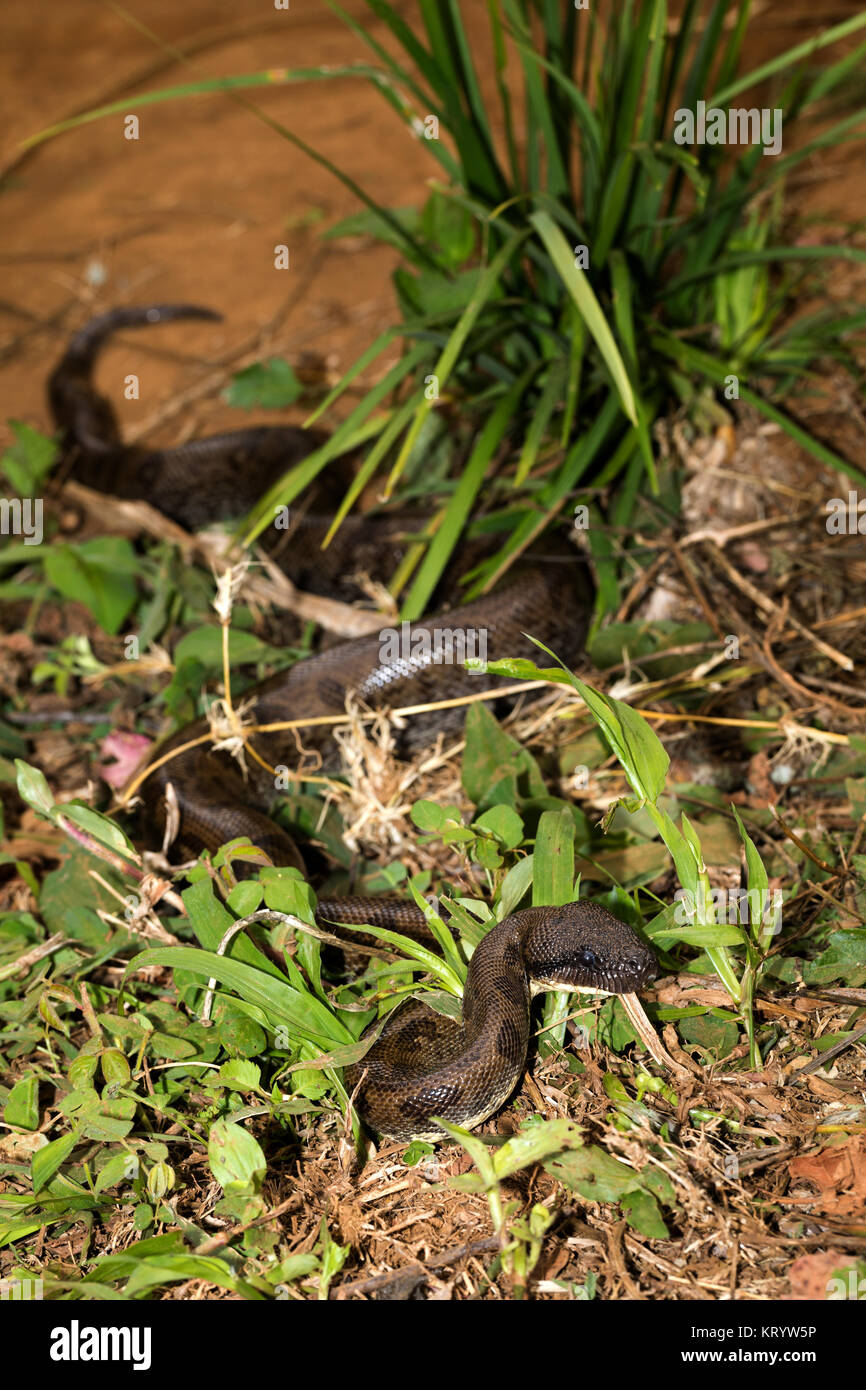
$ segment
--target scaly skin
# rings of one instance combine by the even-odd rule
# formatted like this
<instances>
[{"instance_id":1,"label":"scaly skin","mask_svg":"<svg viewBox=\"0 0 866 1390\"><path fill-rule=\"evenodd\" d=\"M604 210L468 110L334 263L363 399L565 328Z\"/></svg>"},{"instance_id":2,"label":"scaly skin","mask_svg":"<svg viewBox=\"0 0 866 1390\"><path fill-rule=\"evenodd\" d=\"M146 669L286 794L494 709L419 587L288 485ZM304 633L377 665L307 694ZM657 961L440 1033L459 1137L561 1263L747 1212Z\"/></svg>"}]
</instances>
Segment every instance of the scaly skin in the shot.
<instances>
[{"instance_id":1,"label":"scaly skin","mask_svg":"<svg viewBox=\"0 0 866 1390\"><path fill-rule=\"evenodd\" d=\"M513 913L485 936L472 955L465 985L462 1022L446 1018L417 1001L409 1001L390 1014L381 1035L359 1062L345 1069L345 1083L350 1092L359 1085L356 1105L369 1127L395 1140L441 1140L443 1133L435 1118L472 1129L493 1114L507 1099L524 1071L530 1031L531 995L546 989L593 990L624 994L641 988L657 976L657 962L652 952L631 928L599 905L580 901L559 907L536 907Z\"/></svg>"}]
</instances>

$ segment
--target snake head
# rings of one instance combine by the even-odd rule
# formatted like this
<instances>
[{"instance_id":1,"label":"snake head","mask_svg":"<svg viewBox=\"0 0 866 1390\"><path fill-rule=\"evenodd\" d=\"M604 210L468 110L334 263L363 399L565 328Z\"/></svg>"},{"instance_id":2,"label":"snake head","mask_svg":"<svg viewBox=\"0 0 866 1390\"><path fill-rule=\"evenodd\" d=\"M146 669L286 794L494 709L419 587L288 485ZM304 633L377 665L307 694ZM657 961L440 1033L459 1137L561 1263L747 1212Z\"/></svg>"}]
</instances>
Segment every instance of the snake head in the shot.
<instances>
[{"instance_id":1,"label":"snake head","mask_svg":"<svg viewBox=\"0 0 866 1390\"><path fill-rule=\"evenodd\" d=\"M631 927L597 904L581 902L533 910L535 920L525 935L524 953L533 993L548 989L599 991L611 993L630 993L641 989L658 976L658 962L653 952Z\"/></svg>"}]
</instances>

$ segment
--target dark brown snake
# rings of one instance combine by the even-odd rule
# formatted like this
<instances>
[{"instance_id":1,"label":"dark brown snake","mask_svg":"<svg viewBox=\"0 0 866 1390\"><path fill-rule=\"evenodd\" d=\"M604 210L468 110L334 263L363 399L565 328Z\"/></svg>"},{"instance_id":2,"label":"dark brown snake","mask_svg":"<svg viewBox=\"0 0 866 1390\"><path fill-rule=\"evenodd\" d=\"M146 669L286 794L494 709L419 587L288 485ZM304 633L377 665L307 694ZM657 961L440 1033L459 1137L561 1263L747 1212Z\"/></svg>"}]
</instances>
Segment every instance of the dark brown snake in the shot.
<instances>
[{"instance_id":1,"label":"dark brown snake","mask_svg":"<svg viewBox=\"0 0 866 1390\"><path fill-rule=\"evenodd\" d=\"M518 911L489 931L470 957L460 1024L412 1001L391 1013L377 1042L344 1076L361 1115L373 1129L397 1140L443 1137L432 1116L470 1127L488 1118L507 1098L523 1072L529 1043L531 995L545 989L633 992L655 978L654 954L632 929L597 904L583 902ZM372 707L414 705L495 689L502 681L436 659L436 630L484 630L489 658L538 656L529 633L572 665L583 650L593 589L586 568L573 551L540 558L512 574L507 587L457 609L410 625L409 657L384 659L379 635L348 641L308 658L252 688L257 724L343 713L350 695ZM74 336L49 381L49 399L62 439L64 465L79 482L115 496L147 500L180 525L190 527L243 514L286 470L320 444L323 437L297 427L255 427L165 450L124 445L113 410L92 384L94 362L105 340L118 329L186 317L217 319L211 311L188 305L118 309L93 320ZM274 778L251 758L246 781L236 761L205 746L183 752L151 775L141 788L148 820L161 839L166 821L166 791L170 783L180 816L173 848L187 857L245 835L277 864L302 864L293 839L266 815L275 797ZM388 927L430 941L422 910L401 900L357 899L319 901L317 920L324 925L339 922ZM306 552L309 561L300 581L310 586L323 557L316 544L323 530L316 518L301 517L273 548L279 562L296 577L289 551ZM380 543L376 524L361 519L341 528L342 539L329 563L348 568L361 546ZM460 709L414 719L401 747L409 750L441 729L459 727ZM290 735L255 734L253 748L272 767L285 766L297 749ZM336 765L331 730L328 726L303 729L303 747L318 753L325 768ZM205 719L183 728L158 749L159 756L209 731ZM425 635L424 653L415 656L414 635Z\"/></svg>"}]
</instances>

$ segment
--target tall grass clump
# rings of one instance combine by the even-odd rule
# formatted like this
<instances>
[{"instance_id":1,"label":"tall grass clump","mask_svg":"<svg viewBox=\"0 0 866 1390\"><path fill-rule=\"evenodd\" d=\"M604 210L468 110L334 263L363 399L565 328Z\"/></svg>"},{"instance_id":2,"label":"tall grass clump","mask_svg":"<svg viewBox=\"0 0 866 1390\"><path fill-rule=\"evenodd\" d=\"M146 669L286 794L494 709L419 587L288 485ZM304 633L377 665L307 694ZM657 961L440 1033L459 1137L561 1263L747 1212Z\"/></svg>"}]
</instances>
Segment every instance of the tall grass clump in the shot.
<instances>
[{"instance_id":1,"label":"tall grass clump","mask_svg":"<svg viewBox=\"0 0 866 1390\"><path fill-rule=\"evenodd\" d=\"M402 320L366 353L360 370L401 336L401 362L354 409L332 445L289 474L257 513L252 532L266 525L275 496L288 501L347 439L370 438L364 467L344 504L344 515L368 478L382 468L389 494L401 481L429 490L431 450L439 465L437 504L427 538L397 580L406 587L405 616L420 615L471 517L481 510L505 538L497 553L472 575L470 593L485 589L551 518L569 509L582 487L615 484L607 520L613 528L628 527L640 491L658 491L652 444L653 422L682 405L712 423L733 393L782 426L819 458L865 482L855 470L788 415L784 400L820 359L834 358L855 372L849 341L866 319L860 310L830 306L794 320L791 306L827 261L866 256L853 246L785 244L781 194L792 171L817 152L864 135L865 107L818 122L862 62L866 43L818 68L815 55L866 26L866 15L855 16L744 76L739 71L751 5L717 0L704 15L692 0L673 23L664 0L576 8L553 0L488 0L498 111L486 102L459 0L418 0L419 24L410 25L388 0L367 0L400 48L398 57L336 3L330 5L372 51L377 67L368 75L442 169L425 206L417 212L369 206L332 233L367 231L398 246L403 260L393 276ZM781 151L773 156L757 145L677 144L676 113L701 102L724 111L765 102L781 111ZM589 527L590 544L607 555L604 529ZM794 146L796 125L808 116L811 136Z\"/></svg>"},{"instance_id":2,"label":"tall grass clump","mask_svg":"<svg viewBox=\"0 0 866 1390\"><path fill-rule=\"evenodd\" d=\"M794 305L830 262L866 256L853 244L809 245L785 238L785 183L802 162L864 135L866 108L852 98L866 43L848 43L866 27L866 13L830 27L750 72L740 71L750 23L750 0L687 1L676 18L664 0L620 0L577 8L563 0L488 0L489 52L476 59L475 6L456 0L419 0L410 20L390 0L368 0L369 26L330 0L329 6L371 52L370 62L228 76L141 95L137 105L220 92L244 103L343 182L366 206L329 235L367 232L398 247L402 259L394 275L399 315L314 412L317 419L398 341L402 355L347 413L329 443L285 475L242 528L248 542L342 449L362 448L363 464L333 524L336 529L373 475L382 476L386 498L399 486L430 506L430 524L392 582L410 619L422 613L462 537L473 522L503 535L493 555L466 576L468 596L488 588L549 520L569 510L589 486L589 543L612 577L610 532L628 533L639 496L660 492L652 442L655 421L683 406L703 425L720 420L726 397L747 402L825 462L866 487L866 477L796 421L785 402L821 361L832 358L856 375L851 340L866 323L864 311L832 304L794 317ZM441 170L422 209L387 209L305 141L239 93L262 86L348 78L370 81ZM766 105L777 117L778 140L745 144L678 143L679 114L701 103L725 113ZM120 109L115 103L46 131L29 143ZM596 510L599 489L611 486L604 526Z\"/></svg>"}]
</instances>

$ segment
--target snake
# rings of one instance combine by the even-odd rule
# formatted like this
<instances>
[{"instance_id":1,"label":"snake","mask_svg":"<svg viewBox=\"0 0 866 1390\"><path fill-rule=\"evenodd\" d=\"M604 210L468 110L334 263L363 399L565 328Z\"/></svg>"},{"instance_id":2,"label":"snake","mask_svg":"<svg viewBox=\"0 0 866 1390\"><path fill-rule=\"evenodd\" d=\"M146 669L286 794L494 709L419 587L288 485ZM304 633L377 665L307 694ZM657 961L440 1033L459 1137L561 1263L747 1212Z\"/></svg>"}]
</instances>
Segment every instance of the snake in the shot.
<instances>
[{"instance_id":1,"label":"snake","mask_svg":"<svg viewBox=\"0 0 866 1390\"><path fill-rule=\"evenodd\" d=\"M244 836L274 864L306 868L297 843L268 813L276 799L274 772L299 752L293 735L266 728L273 723L345 716L348 698L374 710L453 703L410 720L396 736L396 753L405 756L440 734L460 730L465 697L502 687L503 678L448 659L448 633L484 632L488 659L537 657L536 638L571 668L583 653L594 591L588 567L573 547L550 544L513 566L504 584L479 598L405 625L396 654L374 633L326 647L244 692L248 716L258 727L246 765L213 747L206 718L191 722L155 749L155 767L140 787L146 837L186 859ZM634 993L656 978L657 958L638 932L598 903L581 900L558 906L536 906L515 911L488 931L470 955L459 1021L410 998L391 1012L366 1053L344 1069L344 1082L363 1121L372 1131L395 1141L442 1140L440 1120L472 1129L492 1116L511 1095L527 1064L533 995L547 990ZM145 500L180 526L192 528L241 516L294 464L304 459L328 437L320 432L293 425L256 426L156 450L124 442L112 404L94 385L94 369L102 347L117 331L184 318L214 321L221 315L200 305L170 304L116 308L91 320L73 335L48 381L48 401L60 437L62 474L114 498ZM327 563L343 575L372 547L399 558L410 542L391 519L347 518L329 559L320 546L332 518L303 510L287 532L266 539L281 567L301 574L314 587ZM315 918L319 926L389 928L431 945L434 941L423 908L395 897L318 899ZM340 768L331 725L317 724L298 730L303 753L313 755L320 770Z\"/></svg>"}]
</instances>

